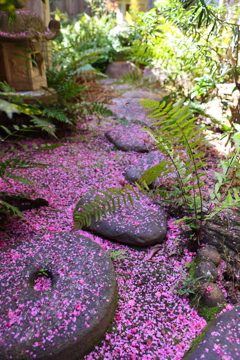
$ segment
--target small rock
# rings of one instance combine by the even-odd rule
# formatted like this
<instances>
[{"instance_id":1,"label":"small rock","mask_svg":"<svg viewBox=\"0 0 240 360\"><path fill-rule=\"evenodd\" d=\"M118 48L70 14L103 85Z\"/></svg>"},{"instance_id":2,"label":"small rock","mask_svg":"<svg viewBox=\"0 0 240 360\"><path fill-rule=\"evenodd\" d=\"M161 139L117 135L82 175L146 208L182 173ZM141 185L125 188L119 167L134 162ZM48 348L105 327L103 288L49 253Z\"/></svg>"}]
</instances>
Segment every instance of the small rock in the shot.
<instances>
[{"instance_id":1,"label":"small rock","mask_svg":"<svg viewBox=\"0 0 240 360\"><path fill-rule=\"evenodd\" d=\"M145 171L157 165L164 159L164 155L159 151L155 151L153 152L148 153L150 154L144 155L142 156L139 161L138 161L133 165L131 167L125 174L125 179L131 183L135 182L143 175ZM157 178L150 186L151 188L155 188L157 185Z\"/></svg>"},{"instance_id":2,"label":"small rock","mask_svg":"<svg viewBox=\"0 0 240 360\"><path fill-rule=\"evenodd\" d=\"M121 76L127 73L130 73L134 71L137 71L137 68L132 62L128 61L115 61L110 63L109 63L105 72L110 78L118 79Z\"/></svg>"},{"instance_id":3,"label":"small rock","mask_svg":"<svg viewBox=\"0 0 240 360\"><path fill-rule=\"evenodd\" d=\"M105 135L109 141L115 145L119 150L126 151L147 152L153 148L154 146L153 140L151 138L147 133L143 131L142 127L140 125L130 124L131 125L120 126L122 125L117 126L109 131L105 133Z\"/></svg>"},{"instance_id":4,"label":"small rock","mask_svg":"<svg viewBox=\"0 0 240 360\"><path fill-rule=\"evenodd\" d=\"M96 221L95 217L92 217L91 225L83 228L85 230L92 231L100 236L122 243L129 245L140 246L147 246L162 243L165 237L167 228L166 227L166 215L163 209L161 209L158 205L154 204L152 199L139 193L139 200L132 194L133 206L128 200L126 206L121 200L121 207L114 212L114 213L107 216L103 215L102 220ZM94 200L97 195L104 197L104 195L100 192L93 192L84 196L78 203L74 211L74 220L77 224L77 213L81 213L81 206L88 204L90 201Z\"/></svg>"},{"instance_id":5,"label":"small rock","mask_svg":"<svg viewBox=\"0 0 240 360\"><path fill-rule=\"evenodd\" d=\"M210 261L201 261L196 267L195 272L195 276L197 277L206 276L206 279L209 279L214 282L217 280L218 276L218 274L216 266Z\"/></svg>"},{"instance_id":6,"label":"small rock","mask_svg":"<svg viewBox=\"0 0 240 360\"><path fill-rule=\"evenodd\" d=\"M216 249L215 247L209 246L204 246L204 247L198 250L197 254L197 258L200 258L209 261L213 262L215 266L217 266L219 265L221 261L221 257L219 253Z\"/></svg>"},{"instance_id":7,"label":"small rock","mask_svg":"<svg viewBox=\"0 0 240 360\"><path fill-rule=\"evenodd\" d=\"M223 293L221 289L215 284L211 282L210 283L206 283L206 290L203 296L203 298L207 306L212 307L220 306L224 304L226 301Z\"/></svg>"}]
</instances>

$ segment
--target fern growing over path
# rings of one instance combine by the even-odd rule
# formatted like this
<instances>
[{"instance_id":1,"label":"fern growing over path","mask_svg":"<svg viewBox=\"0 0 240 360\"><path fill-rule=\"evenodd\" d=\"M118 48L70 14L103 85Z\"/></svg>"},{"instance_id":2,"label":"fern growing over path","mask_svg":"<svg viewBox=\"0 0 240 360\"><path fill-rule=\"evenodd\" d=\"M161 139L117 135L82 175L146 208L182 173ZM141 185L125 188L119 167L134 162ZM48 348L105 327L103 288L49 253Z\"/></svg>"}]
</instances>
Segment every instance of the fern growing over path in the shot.
<instances>
[{"instance_id":1,"label":"fern growing over path","mask_svg":"<svg viewBox=\"0 0 240 360\"><path fill-rule=\"evenodd\" d=\"M185 215L183 219L195 230L196 239L200 240L204 221L211 217L203 208L203 198L202 189L206 184L202 179L208 175L203 171L208 162L204 161L206 154L199 149L203 145L204 139L204 131L206 127L197 128L191 109L182 103L174 104L162 102L158 102L154 100L142 100L141 103L148 111L149 124L143 130L147 132L153 139L156 143L157 148L165 155L165 158L155 166L146 171L140 178L135 185L142 191L149 190L148 186L159 177L167 175L173 177L173 172L175 184L173 192L164 190L160 187L155 190L155 194L168 201L173 197L176 204L181 207ZM82 206L81 211L74 212L74 221L78 227L86 226L90 225L92 217L95 216L96 221L101 220L103 214L107 215L114 212L119 208L123 200L130 199L134 190L133 187L128 186L127 188L109 189L102 191L102 196L97 198L89 203ZM228 166L224 173L216 173L218 184L211 192L211 196L212 202L216 205L214 214L228 206L235 206L240 203L240 198L236 190L232 188L232 183L228 183L226 195L219 204L219 190L220 186L227 183L228 175L233 167L237 167L237 162L240 147L238 146L237 153L231 157L233 159L227 161ZM184 156L184 161L180 156L180 151ZM209 212L213 210L209 207Z\"/></svg>"}]
</instances>

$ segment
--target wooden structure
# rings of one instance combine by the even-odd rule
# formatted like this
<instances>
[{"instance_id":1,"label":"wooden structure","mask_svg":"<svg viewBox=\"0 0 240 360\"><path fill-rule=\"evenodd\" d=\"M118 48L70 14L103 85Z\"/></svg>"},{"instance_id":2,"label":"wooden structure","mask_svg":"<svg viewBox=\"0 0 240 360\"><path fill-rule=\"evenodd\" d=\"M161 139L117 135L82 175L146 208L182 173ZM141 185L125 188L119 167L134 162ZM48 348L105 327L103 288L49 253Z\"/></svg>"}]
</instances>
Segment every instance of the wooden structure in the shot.
<instances>
[{"instance_id":1,"label":"wooden structure","mask_svg":"<svg viewBox=\"0 0 240 360\"><path fill-rule=\"evenodd\" d=\"M90 10L89 3L83 0L54 0L53 2L52 0L50 7L51 11L53 11L57 8L63 13L67 13L71 19L75 17L79 14L81 13L85 13L90 14Z\"/></svg>"},{"instance_id":2,"label":"wooden structure","mask_svg":"<svg viewBox=\"0 0 240 360\"><path fill-rule=\"evenodd\" d=\"M48 27L46 27L41 17L34 13L27 10L25 1L21 0L19 3L19 10L16 11L16 21L9 22L7 13L0 11L0 41L1 45L0 50L0 80L6 82L17 91L35 91L47 86L45 70L45 63L44 54L41 48L41 42L46 42L53 39L59 34L60 28L59 22L55 20L50 20Z\"/></svg>"}]
</instances>

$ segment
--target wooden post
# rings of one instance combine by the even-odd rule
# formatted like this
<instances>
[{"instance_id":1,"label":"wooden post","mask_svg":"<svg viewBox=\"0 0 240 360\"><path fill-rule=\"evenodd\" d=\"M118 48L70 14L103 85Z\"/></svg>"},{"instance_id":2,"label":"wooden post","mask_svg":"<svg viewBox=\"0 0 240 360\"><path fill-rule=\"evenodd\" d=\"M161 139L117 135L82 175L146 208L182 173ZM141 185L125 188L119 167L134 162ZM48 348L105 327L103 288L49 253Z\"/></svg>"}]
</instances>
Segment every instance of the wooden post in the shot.
<instances>
[{"instance_id":1,"label":"wooden post","mask_svg":"<svg viewBox=\"0 0 240 360\"><path fill-rule=\"evenodd\" d=\"M45 4L40 0L28 0L26 6L26 10L33 12L38 15L42 18L47 28L50 20L50 9L49 0L45 0ZM41 47L44 54L45 62L47 67L51 67L52 60L51 47L51 42L49 41L50 42L45 42L41 43Z\"/></svg>"}]
</instances>

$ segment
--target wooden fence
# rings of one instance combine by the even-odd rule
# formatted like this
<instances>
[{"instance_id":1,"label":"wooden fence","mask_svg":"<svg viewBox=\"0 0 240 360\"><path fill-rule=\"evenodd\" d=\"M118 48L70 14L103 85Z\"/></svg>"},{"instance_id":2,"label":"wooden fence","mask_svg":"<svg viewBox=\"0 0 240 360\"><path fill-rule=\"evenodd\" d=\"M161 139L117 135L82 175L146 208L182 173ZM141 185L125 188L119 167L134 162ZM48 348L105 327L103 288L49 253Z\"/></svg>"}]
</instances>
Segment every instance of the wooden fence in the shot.
<instances>
[{"instance_id":1,"label":"wooden fence","mask_svg":"<svg viewBox=\"0 0 240 360\"><path fill-rule=\"evenodd\" d=\"M82 0L53 0L51 3L50 7L51 11L54 11L57 7L61 12L65 13L65 12L71 17L69 18L73 18L80 13L84 13L84 12L89 14L90 13L89 9L89 5L86 1Z\"/></svg>"}]
</instances>

